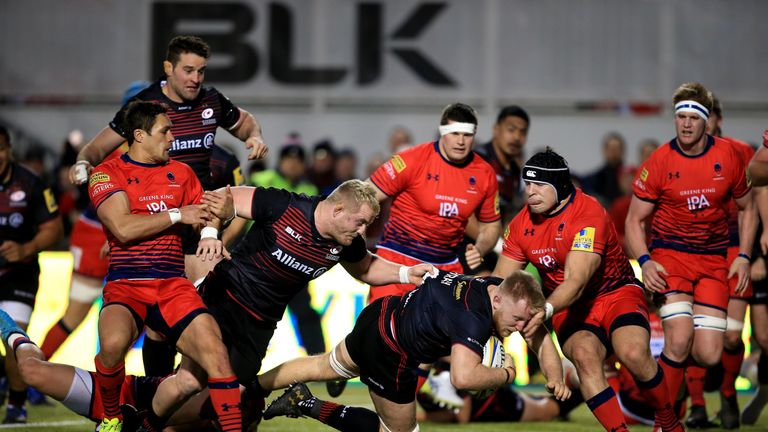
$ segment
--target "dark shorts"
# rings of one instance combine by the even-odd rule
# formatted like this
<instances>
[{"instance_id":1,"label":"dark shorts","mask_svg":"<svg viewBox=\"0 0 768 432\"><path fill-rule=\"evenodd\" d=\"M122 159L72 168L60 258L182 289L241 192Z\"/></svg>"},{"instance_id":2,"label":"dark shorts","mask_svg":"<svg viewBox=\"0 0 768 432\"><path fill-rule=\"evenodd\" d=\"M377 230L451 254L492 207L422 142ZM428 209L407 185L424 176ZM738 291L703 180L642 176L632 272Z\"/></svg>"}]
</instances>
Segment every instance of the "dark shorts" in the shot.
<instances>
[{"instance_id":1,"label":"dark shorts","mask_svg":"<svg viewBox=\"0 0 768 432\"><path fill-rule=\"evenodd\" d=\"M361 312L352 331L345 339L345 343L351 358L359 368L361 381L368 386L371 391L390 401L401 404L406 404L414 401L417 381L415 370L419 364L408 358L391 335L390 325L392 312L399 302L400 297L384 297L373 302Z\"/></svg>"},{"instance_id":2,"label":"dark shorts","mask_svg":"<svg viewBox=\"0 0 768 432\"><path fill-rule=\"evenodd\" d=\"M40 269L38 262L39 261L35 260L30 263L17 263L10 266L7 272L0 275L0 301L9 301L21 303L34 308L36 294L38 290Z\"/></svg>"},{"instance_id":3,"label":"dark shorts","mask_svg":"<svg viewBox=\"0 0 768 432\"><path fill-rule=\"evenodd\" d=\"M232 298L228 291L231 283L225 275L221 275L211 272L200 286L199 290L205 304L218 323L221 330L224 342L229 352L230 363L240 383L247 383L253 381L257 376L270 341L276 327L276 323L259 319L241 306Z\"/></svg>"},{"instance_id":4,"label":"dark shorts","mask_svg":"<svg viewBox=\"0 0 768 432\"><path fill-rule=\"evenodd\" d=\"M487 399L472 399L472 422L516 422L521 419L525 406L525 400L510 386L503 386L491 394ZM535 396L530 397L535 398Z\"/></svg>"},{"instance_id":5,"label":"dark shorts","mask_svg":"<svg viewBox=\"0 0 768 432\"><path fill-rule=\"evenodd\" d=\"M749 303L753 305L768 305L768 277L760 281L753 281L752 284L753 292L753 296L749 299Z\"/></svg>"}]
</instances>

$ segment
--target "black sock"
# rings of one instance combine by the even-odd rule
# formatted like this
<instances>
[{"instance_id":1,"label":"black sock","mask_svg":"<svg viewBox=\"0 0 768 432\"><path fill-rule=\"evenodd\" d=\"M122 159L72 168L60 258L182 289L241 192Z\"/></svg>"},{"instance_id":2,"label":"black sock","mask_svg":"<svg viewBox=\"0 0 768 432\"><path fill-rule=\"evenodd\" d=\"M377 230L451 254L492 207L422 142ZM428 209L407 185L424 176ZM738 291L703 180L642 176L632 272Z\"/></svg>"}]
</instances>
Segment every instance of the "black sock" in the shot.
<instances>
[{"instance_id":1,"label":"black sock","mask_svg":"<svg viewBox=\"0 0 768 432\"><path fill-rule=\"evenodd\" d=\"M324 401L314 397L298 403L302 414L314 418L327 425L343 432L377 432L379 429L379 416L374 412L364 408L354 407L336 404L332 402Z\"/></svg>"},{"instance_id":2,"label":"black sock","mask_svg":"<svg viewBox=\"0 0 768 432\"><path fill-rule=\"evenodd\" d=\"M768 384L768 356L765 352L761 352L758 362L758 383L762 385Z\"/></svg>"},{"instance_id":3,"label":"black sock","mask_svg":"<svg viewBox=\"0 0 768 432\"><path fill-rule=\"evenodd\" d=\"M574 391L569 399L562 401L558 400L553 397L551 398L559 405L559 417L567 417L570 412L584 402L584 399L580 391Z\"/></svg>"},{"instance_id":4,"label":"black sock","mask_svg":"<svg viewBox=\"0 0 768 432\"><path fill-rule=\"evenodd\" d=\"M145 336L143 344L142 353L143 360L146 376L167 376L173 372L175 357L176 353L175 348L163 341L156 341Z\"/></svg>"},{"instance_id":5,"label":"black sock","mask_svg":"<svg viewBox=\"0 0 768 432\"><path fill-rule=\"evenodd\" d=\"M27 389L20 391L14 390L9 388L8 404L13 405L17 407L24 407L27 397Z\"/></svg>"}]
</instances>

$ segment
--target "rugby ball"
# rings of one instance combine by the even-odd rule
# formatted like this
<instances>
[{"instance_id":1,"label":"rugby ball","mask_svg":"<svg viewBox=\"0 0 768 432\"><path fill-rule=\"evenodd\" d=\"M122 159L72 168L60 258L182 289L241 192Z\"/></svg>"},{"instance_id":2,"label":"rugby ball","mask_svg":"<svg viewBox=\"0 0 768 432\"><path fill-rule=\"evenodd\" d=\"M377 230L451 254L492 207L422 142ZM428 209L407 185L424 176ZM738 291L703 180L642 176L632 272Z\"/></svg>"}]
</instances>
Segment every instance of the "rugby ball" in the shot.
<instances>
[{"instance_id":1,"label":"rugby ball","mask_svg":"<svg viewBox=\"0 0 768 432\"><path fill-rule=\"evenodd\" d=\"M494 335L490 336L483 349L483 355L482 364L487 367L492 368L500 368L504 366L505 356L505 352L502 341Z\"/></svg>"}]
</instances>

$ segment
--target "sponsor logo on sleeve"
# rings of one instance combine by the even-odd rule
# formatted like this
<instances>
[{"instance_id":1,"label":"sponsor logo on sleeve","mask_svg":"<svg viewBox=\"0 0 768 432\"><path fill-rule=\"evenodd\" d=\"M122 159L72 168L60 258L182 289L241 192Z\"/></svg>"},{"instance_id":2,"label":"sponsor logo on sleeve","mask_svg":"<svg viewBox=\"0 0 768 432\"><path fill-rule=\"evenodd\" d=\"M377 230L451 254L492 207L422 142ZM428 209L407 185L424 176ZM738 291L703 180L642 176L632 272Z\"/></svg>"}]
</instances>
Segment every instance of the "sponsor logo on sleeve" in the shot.
<instances>
[{"instance_id":1,"label":"sponsor logo on sleeve","mask_svg":"<svg viewBox=\"0 0 768 432\"><path fill-rule=\"evenodd\" d=\"M112 183L105 183L97 185L92 189L92 196L96 196L114 188L116 186Z\"/></svg>"},{"instance_id":2,"label":"sponsor logo on sleeve","mask_svg":"<svg viewBox=\"0 0 768 432\"><path fill-rule=\"evenodd\" d=\"M54 196L50 188L46 188L43 192L46 205L49 212L49 213L53 213L58 210L58 206Z\"/></svg>"},{"instance_id":3,"label":"sponsor logo on sleeve","mask_svg":"<svg viewBox=\"0 0 768 432\"><path fill-rule=\"evenodd\" d=\"M594 252L594 247L595 227L587 227L580 230L578 234L575 237L572 245L571 250L578 251Z\"/></svg>"},{"instance_id":4,"label":"sponsor logo on sleeve","mask_svg":"<svg viewBox=\"0 0 768 432\"><path fill-rule=\"evenodd\" d=\"M95 172L91 174L89 181L89 185L92 186L99 183L102 183L110 181L110 176L102 172Z\"/></svg>"},{"instance_id":5,"label":"sponsor logo on sleeve","mask_svg":"<svg viewBox=\"0 0 768 432\"><path fill-rule=\"evenodd\" d=\"M494 210L496 215L499 215L500 213L500 201L499 194L498 191L495 195L494 200Z\"/></svg>"},{"instance_id":6,"label":"sponsor logo on sleeve","mask_svg":"<svg viewBox=\"0 0 768 432\"><path fill-rule=\"evenodd\" d=\"M648 170L645 168L643 168L640 175L640 179L643 181L647 181L648 174L649 174Z\"/></svg>"},{"instance_id":7,"label":"sponsor logo on sleeve","mask_svg":"<svg viewBox=\"0 0 768 432\"><path fill-rule=\"evenodd\" d=\"M392 165L397 173L399 173L403 171L406 167L406 163L405 162L400 155L395 155L391 160Z\"/></svg>"}]
</instances>

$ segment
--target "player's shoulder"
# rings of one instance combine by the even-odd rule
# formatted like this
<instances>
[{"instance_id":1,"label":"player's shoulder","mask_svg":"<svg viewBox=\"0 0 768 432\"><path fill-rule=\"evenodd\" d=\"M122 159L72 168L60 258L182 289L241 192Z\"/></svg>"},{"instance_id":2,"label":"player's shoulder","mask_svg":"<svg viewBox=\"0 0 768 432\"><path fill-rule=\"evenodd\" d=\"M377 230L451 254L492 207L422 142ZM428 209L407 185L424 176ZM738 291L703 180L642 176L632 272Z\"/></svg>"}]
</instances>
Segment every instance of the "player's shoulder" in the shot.
<instances>
[{"instance_id":1,"label":"player's shoulder","mask_svg":"<svg viewBox=\"0 0 768 432\"><path fill-rule=\"evenodd\" d=\"M594 197L577 188L575 192L574 201L574 209L582 213L589 214L593 214L602 216L607 214L602 204Z\"/></svg>"}]
</instances>

